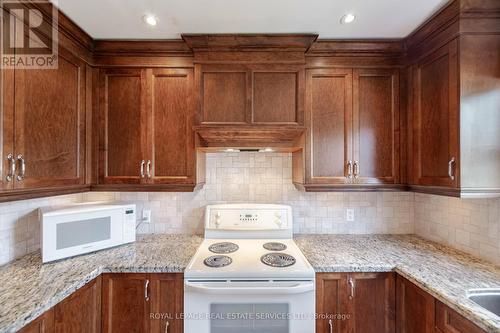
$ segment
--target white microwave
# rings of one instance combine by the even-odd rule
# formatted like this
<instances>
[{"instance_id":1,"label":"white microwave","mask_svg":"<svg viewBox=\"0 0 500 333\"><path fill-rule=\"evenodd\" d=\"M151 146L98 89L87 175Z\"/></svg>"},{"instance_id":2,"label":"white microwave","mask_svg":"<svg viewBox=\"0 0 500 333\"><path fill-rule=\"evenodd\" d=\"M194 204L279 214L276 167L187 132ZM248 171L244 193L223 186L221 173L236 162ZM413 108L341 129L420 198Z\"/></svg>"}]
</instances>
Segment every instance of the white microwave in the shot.
<instances>
[{"instance_id":1,"label":"white microwave","mask_svg":"<svg viewBox=\"0 0 500 333\"><path fill-rule=\"evenodd\" d=\"M135 241L136 235L136 209L135 204L101 203L85 203L61 208L40 208L39 212L42 261L47 262L108 248Z\"/></svg>"}]
</instances>

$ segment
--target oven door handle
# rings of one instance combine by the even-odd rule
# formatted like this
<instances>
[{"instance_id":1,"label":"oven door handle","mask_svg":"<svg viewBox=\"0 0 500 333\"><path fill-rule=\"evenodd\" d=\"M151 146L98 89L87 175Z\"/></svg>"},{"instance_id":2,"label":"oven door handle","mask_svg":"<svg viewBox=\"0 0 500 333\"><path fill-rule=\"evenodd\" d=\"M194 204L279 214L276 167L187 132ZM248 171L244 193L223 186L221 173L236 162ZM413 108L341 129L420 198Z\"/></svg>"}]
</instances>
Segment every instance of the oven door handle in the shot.
<instances>
[{"instance_id":1,"label":"oven door handle","mask_svg":"<svg viewBox=\"0 0 500 333\"><path fill-rule=\"evenodd\" d=\"M260 286L241 286L240 283L227 283L223 285L219 283L215 286L205 282L189 282L185 282L185 289L194 292L208 294L222 294L226 295L231 294L243 295L270 294L276 295L293 294L300 294L312 291L314 291L314 282L311 281L297 282L292 285L280 286L279 282L275 283L267 283Z\"/></svg>"}]
</instances>

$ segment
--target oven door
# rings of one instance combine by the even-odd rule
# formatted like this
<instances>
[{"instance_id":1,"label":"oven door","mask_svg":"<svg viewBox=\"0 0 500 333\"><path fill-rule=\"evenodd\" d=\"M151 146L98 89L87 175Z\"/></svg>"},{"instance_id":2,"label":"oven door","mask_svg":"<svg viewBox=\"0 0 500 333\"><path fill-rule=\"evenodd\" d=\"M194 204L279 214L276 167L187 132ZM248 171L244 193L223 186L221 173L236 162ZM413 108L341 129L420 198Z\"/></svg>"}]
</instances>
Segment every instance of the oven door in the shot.
<instances>
[{"instance_id":1,"label":"oven door","mask_svg":"<svg viewBox=\"0 0 500 333\"><path fill-rule=\"evenodd\" d=\"M314 280L286 281L267 280L255 281L240 280L212 281L186 280L184 286L185 304L184 333L313 333L315 328L315 287Z\"/></svg>"}]
</instances>

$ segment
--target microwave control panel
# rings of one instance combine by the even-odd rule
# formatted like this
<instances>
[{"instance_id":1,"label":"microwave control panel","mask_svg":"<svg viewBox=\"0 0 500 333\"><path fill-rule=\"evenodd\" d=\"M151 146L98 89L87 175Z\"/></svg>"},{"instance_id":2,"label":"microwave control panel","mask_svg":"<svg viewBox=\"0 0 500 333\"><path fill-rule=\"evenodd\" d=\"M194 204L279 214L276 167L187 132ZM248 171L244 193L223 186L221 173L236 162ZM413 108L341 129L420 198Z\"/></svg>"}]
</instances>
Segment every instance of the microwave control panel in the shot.
<instances>
[{"instance_id":1,"label":"microwave control panel","mask_svg":"<svg viewBox=\"0 0 500 333\"><path fill-rule=\"evenodd\" d=\"M136 210L135 205L131 205L130 207L125 207L124 216L125 222L124 220L123 229L123 237L125 242L131 242L135 241L136 237Z\"/></svg>"}]
</instances>

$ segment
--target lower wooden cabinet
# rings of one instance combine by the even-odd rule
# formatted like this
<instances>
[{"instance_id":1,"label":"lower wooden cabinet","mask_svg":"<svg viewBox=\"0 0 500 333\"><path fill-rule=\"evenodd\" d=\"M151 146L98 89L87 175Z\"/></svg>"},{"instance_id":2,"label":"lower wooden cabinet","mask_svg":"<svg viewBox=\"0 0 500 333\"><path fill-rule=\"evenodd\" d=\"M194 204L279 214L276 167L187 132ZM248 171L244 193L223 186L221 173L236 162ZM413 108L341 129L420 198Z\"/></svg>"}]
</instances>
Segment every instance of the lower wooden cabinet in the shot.
<instances>
[{"instance_id":1,"label":"lower wooden cabinet","mask_svg":"<svg viewBox=\"0 0 500 333\"><path fill-rule=\"evenodd\" d=\"M101 276L91 281L56 305L19 331L21 333L93 333L101 332Z\"/></svg>"},{"instance_id":2,"label":"lower wooden cabinet","mask_svg":"<svg viewBox=\"0 0 500 333\"><path fill-rule=\"evenodd\" d=\"M397 314L396 312L397 333L430 333L434 332L434 323L435 299L430 295L409 281L399 276L398 275L396 282L396 291L397 297L396 302Z\"/></svg>"},{"instance_id":3,"label":"lower wooden cabinet","mask_svg":"<svg viewBox=\"0 0 500 333\"><path fill-rule=\"evenodd\" d=\"M97 333L101 332L101 276L90 282L80 289L65 299L54 307L54 328L56 333L64 333L68 332L77 333Z\"/></svg>"},{"instance_id":4,"label":"lower wooden cabinet","mask_svg":"<svg viewBox=\"0 0 500 333\"><path fill-rule=\"evenodd\" d=\"M127 332L132 333L154 332L183 333L182 313L183 307L183 274L145 274L139 273L137 274L103 274L102 303L102 332Z\"/></svg>"},{"instance_id":5,"label":"lower wooden cabinet","mask_svg":"<svg viewBox=\"0 0 500 333\"><path fill-rule=\"evenodd\" d=\"M54 332L54 309L50 309L43 314L32 322L17 332L19 333L50 333Z\"/></svg>"},{"instance_id":6,"label":"lower wooden cabinet","mask_svg":"<svg viewBox=\"0 0 500 333\"><path fill-rule=\"evenodd\" d=\"M317 306L318 318L316 328L316 333L335 333L339 332L360 333L366 333L395 332L395 273L324 273L317 275Z\"/></svg>"},{"instance_id":7,"label":"lower wooden cabinet","mask_svg":"<svg viewBox=\"0 0 500 333\"><path fill-rule=\"evenodd\" d=\"M435 333L484 333L484 331L457 313L441 302L436 300L435 325Z\"/></svg>"}]
</instances>

